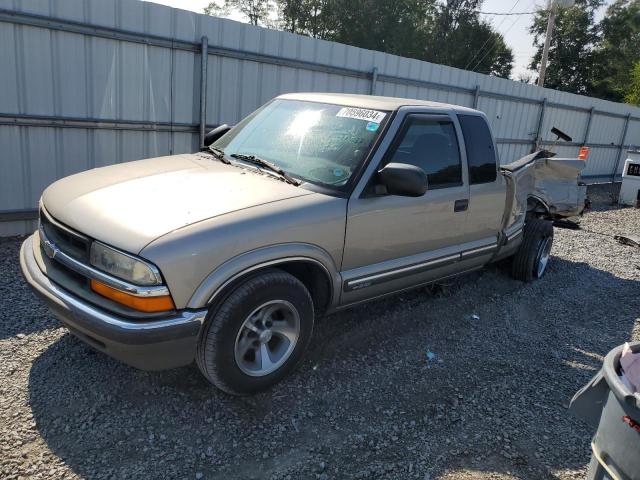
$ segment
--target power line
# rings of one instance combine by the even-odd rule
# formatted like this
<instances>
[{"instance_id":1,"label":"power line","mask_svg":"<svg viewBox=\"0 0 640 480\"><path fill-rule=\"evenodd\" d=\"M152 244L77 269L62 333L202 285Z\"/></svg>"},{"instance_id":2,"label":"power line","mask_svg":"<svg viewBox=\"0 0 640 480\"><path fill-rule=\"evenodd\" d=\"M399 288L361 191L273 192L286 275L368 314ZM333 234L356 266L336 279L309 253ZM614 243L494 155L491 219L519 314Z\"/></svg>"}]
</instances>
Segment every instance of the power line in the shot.
<instances>
[{"instance_id":1,"label":"power line","mask_svg":"<svg viewBox=\"0 0 640 480\"><path fill-rule=\"evenodd\" d=\"M493 44L491 48L487 50L483 56L478 61L470 71L474 71L481 63L488 54L493 52L498 45L498 37L493 39ZM519 15L510 26L503 32L501 34L503 38L507 36L506 35L520 19ZM533 0L529 5L531 6L535 0ZM501 22L500 26L503 23ZM497 31L497 26L496 29ZM493 37L488 37L491 38Z\"/></svg>"},{"instance_id":2,"label":"power line","mask_svg":"<svg viewBox=\"0 0 640 480\"><path fill-rule=\"evenodd\" d=\"M467 64L465 65L464 70L467 70L468 68L482 51L483 49L492 38L491 34L485 41L480 48ZM512 12L521 0L516 0L512 7L511 8L508 13ZM505 16L496 28L496 30L503 24L506 18Z\"/></svg>"},{"instance_id":3,"label":"power line","mask_svg":"<svg viewBox=\"0 0 640 480\"><path fill-rule=\"evenodd\" d=\"M538 11L520 12L486 12L478 11L477 13L485 15L505 16L516 15L525 15L536 14L537 12Z\"/></svg>"},{"instance_id":4,"label":"power line","mask_svg":"<svg viewBox=\"0 0 640 480\"><path fill-rule=\"evenodd\" d=\"M497 48L498 44L498 39L497 36L494 40L494 43L491 48L487 50L483 56L478 61L471 70L473 72L476 68L480 66L481 63L486 57L489 53L493 53L493 51ZM509 26L509 28L502 33L503 37L509 32L514 25L518 22L519 18L515 18L517 19Z\"/></svg>"}]
</instances>

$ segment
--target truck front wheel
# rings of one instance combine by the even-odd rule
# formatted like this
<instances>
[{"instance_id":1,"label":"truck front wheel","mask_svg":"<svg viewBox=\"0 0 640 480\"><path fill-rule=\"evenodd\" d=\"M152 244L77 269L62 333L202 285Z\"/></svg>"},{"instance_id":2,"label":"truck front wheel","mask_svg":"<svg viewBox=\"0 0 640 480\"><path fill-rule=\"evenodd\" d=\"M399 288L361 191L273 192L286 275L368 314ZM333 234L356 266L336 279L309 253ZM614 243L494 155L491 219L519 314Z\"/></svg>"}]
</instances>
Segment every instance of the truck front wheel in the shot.
<instances>
[{"instance_id":1,"label":"truck front wheel","mask_svg":"<svg viewBox=\"0 0 640 480\"><path fill-rule=\"evenodd\" d=\"M550 257L550 253L553 241L553 225L551 221L537 218L532 218L525 223L522 242L513 259L512 268L512 275L515 279L528 282L542 277L546 271Z\"/></svg>"},{"instance_id":2,"label":"truck front wheel","mask_svg":"<svg viewBox=\"0 0 640 480\"><path fill-rule=\"evenodd\" d=\"M245 395L269 388L283 378L299 363L311 338L314 320L314 312L312 299L307 289L297 278L283 271L272 269L251 277L229 294L221 304L210 311L198 343L196 362L203 375L215 386L228 393L236 395Z\"/></svg>"}]
</instances>

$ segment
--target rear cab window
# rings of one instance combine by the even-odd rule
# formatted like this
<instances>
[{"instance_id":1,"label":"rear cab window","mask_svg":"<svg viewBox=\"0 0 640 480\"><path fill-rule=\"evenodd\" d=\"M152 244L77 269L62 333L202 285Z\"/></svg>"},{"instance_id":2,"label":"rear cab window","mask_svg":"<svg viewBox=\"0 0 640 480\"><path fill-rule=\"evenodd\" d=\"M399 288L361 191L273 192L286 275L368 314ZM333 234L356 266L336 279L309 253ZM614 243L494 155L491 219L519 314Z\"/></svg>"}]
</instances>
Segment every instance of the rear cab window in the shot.
<instances>
[{"instance_id":1,"label":"rear cab window","mask_svg":"<svg viewBox=\"0 0 640 480\"><path fill-rule=\"evenodd\" d=\"M495 182L497 177L497 158L494 145L489 127L483 117L476 115L469 115L459 114L458 117L464 137L469 173L469 181L470 185Z\"/></svg>"}]
</instances>

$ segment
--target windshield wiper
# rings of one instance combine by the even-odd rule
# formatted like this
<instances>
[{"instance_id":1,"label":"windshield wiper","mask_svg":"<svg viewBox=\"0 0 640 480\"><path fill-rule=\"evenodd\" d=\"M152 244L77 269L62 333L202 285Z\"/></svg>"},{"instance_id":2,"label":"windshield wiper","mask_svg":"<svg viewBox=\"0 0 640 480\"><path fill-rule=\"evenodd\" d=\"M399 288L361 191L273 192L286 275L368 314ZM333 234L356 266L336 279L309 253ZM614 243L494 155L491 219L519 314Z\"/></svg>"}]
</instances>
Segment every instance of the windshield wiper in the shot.
<instances>
[{"instance_id":1,"label":"windshield wiper","mask_svg":"<svg viewBox=\"0 0 640 480\"><path fill-rule=\"evenodd\" d=\"M223 150L216 147L209 146L208 148L217 159L226 164L231 164L231 161L229 160L225 157L225 153Z\"/></svg>"},{"instance_id":2,"label":"windshield wiper","mask_svg":"<svg viewBox=\"0 0 640 480\"><path fill-rule=\"evenodd\" d=\"M292 177L279 167L276 165L268 161L253 155L239 154L235 153L230 155L230 157L245 161L268 169L276 173L282 177L286 182L296 186L299 186L301 182Z\"/></svg>"}]
</instances>

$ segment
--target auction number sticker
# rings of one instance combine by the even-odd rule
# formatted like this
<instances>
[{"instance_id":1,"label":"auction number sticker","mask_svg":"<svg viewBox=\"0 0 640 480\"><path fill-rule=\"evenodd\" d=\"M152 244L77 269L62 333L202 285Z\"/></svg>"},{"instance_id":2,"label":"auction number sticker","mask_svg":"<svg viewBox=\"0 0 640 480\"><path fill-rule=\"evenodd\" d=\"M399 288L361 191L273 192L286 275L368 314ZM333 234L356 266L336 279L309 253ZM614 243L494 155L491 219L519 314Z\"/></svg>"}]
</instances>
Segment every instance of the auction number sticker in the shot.
<instances>
[{"instance_id":1,"label":"auction number sticker","mask_svg":"<svg viewBox=\"0 0 640 480\"><path fill-rule=\"evenodd\" d=\"M345 107L340 109L336 115L338 117L350 118L362 120L378 124L382 122L387 113L379 111L366 109L351 107Z\"/></svg>"}]
</instances>

